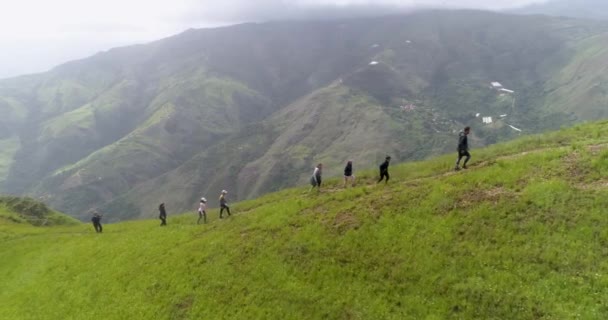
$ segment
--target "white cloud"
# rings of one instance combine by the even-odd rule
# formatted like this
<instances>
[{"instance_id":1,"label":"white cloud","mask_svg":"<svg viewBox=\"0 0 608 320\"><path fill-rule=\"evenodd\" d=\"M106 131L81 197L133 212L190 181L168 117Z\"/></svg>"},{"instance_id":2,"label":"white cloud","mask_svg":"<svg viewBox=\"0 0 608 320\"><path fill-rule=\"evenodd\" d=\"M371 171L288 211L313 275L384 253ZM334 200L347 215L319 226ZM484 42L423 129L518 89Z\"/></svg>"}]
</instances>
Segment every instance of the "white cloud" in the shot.
<instances>
[{"instance_id":1,"label":"white cloud","mask_svg":"<svg viewBox=\"0 0 608 320\"><path fill-rule=\"evenodd\" d=\"M423 6L445 6L474 7L495 9L504 7L505 1L455 0L224 0L220 1L210 0L54 0L0 0L0 40L2 44L0 51L0 78L26 73L43 71L68 60L81 58L112 47L135 43L146 42L171 35L191 27L213 26L231 22L256 21L289 17L288 12L303 9L353 6L396 6L400 7ZM510 0L510 6L519 5L539 1L531 0Z\"/></svg>"}]
</instances>

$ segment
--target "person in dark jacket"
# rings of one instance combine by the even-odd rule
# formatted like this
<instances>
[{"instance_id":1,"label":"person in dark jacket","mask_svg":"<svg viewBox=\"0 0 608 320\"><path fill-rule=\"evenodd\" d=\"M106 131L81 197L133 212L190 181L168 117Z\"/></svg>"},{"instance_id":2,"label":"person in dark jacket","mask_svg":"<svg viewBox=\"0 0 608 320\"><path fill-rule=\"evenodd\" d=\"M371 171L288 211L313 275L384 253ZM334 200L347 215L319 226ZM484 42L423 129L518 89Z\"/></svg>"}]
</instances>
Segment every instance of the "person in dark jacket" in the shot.
<instances>
[{"instance_id":1,"label":"person in dark jacket","mask_svg":"<svg viewBox=\"0 0 608 320\"><path fill-rule=\"evenodd\" d=\"M388 156L384 159L386 160L381 164L379 168L380 170L380 178L378 181L378 183L382 182L386 178L385 183L388 183L390 176L388 171L391 158L392 157Z\"/></svg>"},{"instance_id":2,"label":"person in dark jacket","mask_svg":"<svg viewBox=\"0 0 608 320\"><path fill-rule=\"evenodd\" d=\"M161 226L165 226L167 225L166 222L167 215L164 202L163 204L162 202L159 207L159 218L161 221L160 227Z\"/></svg>"},{"instance_id":3,"label":"person in dark jacket","mask_svg":"<svg viewBox=\"0 0 608 320\"><path fill-rule=\"evenodd\" d=\"M310 180L311 186L310 192L311 191L315 188L318 188L319 191L321 186L322 180L322 172L323 164L319 163L315 168L313 172L313 174Z\"/></svg>"},{"instance_id":4,"label":"person in dark jacket","mask_svg":"<svg viewBox=\"0 0 608 320\"><path fill-rule=\"evenodd\" d=\"M222 190L221 194L219 198L220 204L220 213L219 218L222 219L223 217L223 211L226 210L228 214L228 216L231 216L230 209L227 202L226 197L227 193L229 193L225 190Z\"/></svg>"},{"instance_id":5,"label":"person in dark jacket","mask_svg":"<svg viewBox=\"0 0 608 320\"><path fill-rule=\"evenodd\" d=\"M352 161L348 161L344 170L344 187L346 188L349 180L351 182L351 186L355 187L354 186L355 182L355 177L353 173L353 166Z\"/></svg>"},{"instance_id":6,"label":"person in dark jacket","mask_svg":"<svg viewBox=\"0 0 608 320\"><path fill-rule=\"evenodd\" d=\"M463 158L465 158L462 168L467 170L467 164L470 160L471 156L469 152L468 140L468 136L470 133L470 127L465 127L463 131L459 133L458 152L458 156L455 167L455 170L458 171L460 170L460 163Z\"/></svg>"},{"instance_id":7,"label":"person in dark jacket","mask_svg":"<svg viewBox=\"0 0 608 320\"><path fill-rule=\"evenodd\" d=\"M95 211L93 215L91 220L95 229L96 232L98 233L102 233L103 227L102 229L101 221L102 215Z\"/></svg>"}]
</instances>

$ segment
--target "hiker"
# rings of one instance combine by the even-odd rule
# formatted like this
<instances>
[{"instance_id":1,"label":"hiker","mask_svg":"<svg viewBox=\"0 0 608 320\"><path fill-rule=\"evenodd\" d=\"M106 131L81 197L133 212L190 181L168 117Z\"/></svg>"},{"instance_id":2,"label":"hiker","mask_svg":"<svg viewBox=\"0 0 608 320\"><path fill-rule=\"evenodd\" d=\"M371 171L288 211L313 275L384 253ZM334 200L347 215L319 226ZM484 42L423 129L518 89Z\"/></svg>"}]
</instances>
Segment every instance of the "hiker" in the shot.
<instances>
[{"instance_id":1,"label":"hiker","mask_svg":"<svg viewBox=\"0 0 608 320\"><path fill-rule=\"evenodd\" d=\"M353 174L353 168L352 161L348 161L344 170L344 188L348 187L347 186L348 181L350 181L352 186L354 187L355 180L355 176Z\"/></svg>"},{"instance_id":2,"label":"hiker","mask_svg":"<svg viewBox=\"0 0 608 320\"><path fill-rule=\"evenodd\" d=\"M221 194L219 198L220 204L220 213L219 218L222 219L223 219L223 211L226 210L228 214L228 216L231 216L230 209L227 202L226 197L225 197L228 192L226 190L222 190Z\"/></svg>"},{"instance_id":3,"label":"hiker","mask_svg":"<svg viewBox=\"0 0 608 320\"><path fill-rule=\"evenodd\" d=\"M316 187L317 187L319 191L321 186L322 180L322 167L323 167L322 163L319 163L315 168L313 172L313 174L310 180L311 186L310 192L311 191Z\"/></svg>"},{"instance_id":4,"label":"hiker","mask_svg":"<svg viewBox=\"0 0 608 320\"><path fill-rule=\"evenodd\" d=\"M159 218L161 221L161 222L160 226L164 226L168 225L166 223L167 214L165 209L165 205L166 204L162 203L159 205L159 209L160 215L159 213Z\"/></svg>"},{"instance_id":5,"label":"hiker","mask_svg":"<svg viewBox=\"0 0 608 320\"><path fill-rule=\"evenodd\" d=\"M465 127L463 131L459 133L458 152L458 156L455 167L455 171L460 171L460 163L463 157L465 158L462 168L467 170L467 164L470 160L471 156L469 152L468 141L468 136L470 133L470 127Z\"/></svg>"},{"instance_id":6,"label":"hiker","mask_svg":"<svg viewBox=\"0 0 608 320\"><path fill-rule=\"evenodd\" d=\"M102 215L95 211L93 215L91 220L93 223L94 228L97 233L102 233L102 229L101 221Z\"/></svg>"},{"instance_id":7,"label":"hiker","mask_svg":"<svg viewBox=\"0 0 608 320\"><path fill-rule=\"evenodd\" d=\"M197 222L197 224L200 224L201 219L203 219L205 224L207 222L206 209L206 205L207 201L203 196L200 201L198 210L199 218Z\"/></svg>"},{"instance_id":8,"label":"hiker","mask_svg":"<svg viewBox=\"0 0 608 320\"><path fill-rule=\"evenodd\" d=\"M390 155L385 158L385 161L381 164L379 168L380 170L380 178L378 181L378 183L382 182L386 178L385 183L388 183L390 176L388 170L391 159Z\"/></svg>"}]
</instances>

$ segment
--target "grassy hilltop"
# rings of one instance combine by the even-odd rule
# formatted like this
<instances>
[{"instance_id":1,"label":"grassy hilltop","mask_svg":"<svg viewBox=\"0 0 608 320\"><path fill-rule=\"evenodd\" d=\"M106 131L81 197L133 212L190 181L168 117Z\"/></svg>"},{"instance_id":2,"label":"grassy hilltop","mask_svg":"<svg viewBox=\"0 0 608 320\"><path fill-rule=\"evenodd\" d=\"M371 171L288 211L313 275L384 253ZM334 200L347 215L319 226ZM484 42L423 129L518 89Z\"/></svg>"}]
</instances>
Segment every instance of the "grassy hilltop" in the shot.
<instances>
[{"instance_id":1,"label":"grassy hilltop","mask_svg":"<svg viewBox=\"0 0 608 320\"><path fill-rule=\"evenodd\" d=\"M77 220L55 211L49 208L44 204L29 198L23 198L7 196L0 196L0 226L5 227L17 225L26 226L46 226L69 225L75 225L79 223Z\"/></svg>"},{"instance_id":2,"label":"grassy hilltop","mask_svg":"<svg viewBox=\"0 0 608 320\"><path fill-rule=\"evenodd\" d=\"M450 319L605 319L608 315L608 219L604 213L608 203L608 122L600 122L476 150L470 171L452 173L453 155L392 167L393 180L387 185L374 185L375 172L358 172L359 182L355 188L343 190L338 180L330 181L320 194L309 194L304 187L286 190L234 205L235 216L219 222L215 209L210 212L210 224L196 225L196 213L169 216L169 226L160 229L157 221L141 221L107 225L103 234L95 234L89 224L38 228L0 220L0 302L0 319Z\"/></svg>"}]
</instances>

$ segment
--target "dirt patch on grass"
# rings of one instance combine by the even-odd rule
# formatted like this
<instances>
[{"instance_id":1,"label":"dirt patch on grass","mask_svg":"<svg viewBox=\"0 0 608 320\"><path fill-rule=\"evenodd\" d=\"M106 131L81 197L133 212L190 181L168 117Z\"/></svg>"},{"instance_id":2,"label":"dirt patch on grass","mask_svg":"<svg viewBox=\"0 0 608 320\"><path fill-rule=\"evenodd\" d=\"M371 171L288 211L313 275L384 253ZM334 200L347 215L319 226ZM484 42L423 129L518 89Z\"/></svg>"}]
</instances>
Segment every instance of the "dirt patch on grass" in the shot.
<instances>
[{"instance_id":1,"label":"dirt patch on grass","mask_svg":"<svg viewBox=\"0 0 608 320\"><path fill-rule=\"evenodd\" d=\"M581 165L580 160L580 154L576 152L573 152L568 154L563 158L563 162L566 168L568 174L568 178L575 181L579 181L583 179L586 174L585 168Z\"/></svg>"},{"instance_id":2,"label":"dirt patch on grass","mask_svg":"<svg viewBox=\"0 0 608 320\"><path fill-rule=\"evenodd\" d=\"M454 205L454 209L462 209L472 207L480 203L485 202L489 202L493 204L497 204L502 199L515 197L516 193L510 190L506 189L502 187L495 187L490 189L470 190L466 192L458 199L456 201Z\"/></svg>"},{"instance_id":3,"label":"dirt patch on grass","mask_svg":"<svg viewBox=\"0 0 608 320\"><path fill-rule=\"evenodd\" d=\"M597 145L592 145L588 146L588 148L589 152L593 155L597 155L602 151L608 149L608 144L595 144Z\"/></svg>"},{"instance_id":4,"label":"dirt patch on grass","mask_svg":"<svg viewBox=\"0 0 608 320\"><path fill-rule=\"evenodd\" d=\"M173 306L173 311L171 317L173 319L185 319L189 318L187 316L191 309L195 301L195 300L193 296L187 296L182 299L177 304L176 302Z\"/></svg>"},{"instance_id":5,"label":"dirt patch on grass","mask_svg":"<svg viewBox=\"0 0 608 320\"><path fill-rule=\"evenodd\" d=\"M361 224L360 220L353 214L349 212L341 212L336 215L333 222L333 227L338 233L343 234L349 230L358 229Z\"/></svg>"},{"instance_id":6,"label":"dirt patch on grass","mask_svg":"<svg viewBox=\"0 0 608 320\"><path fill-rule=\"evenodd\" d=\"M309 207L307 208L303 208L299 213L303 215L325 215L329 213L330 212L329 209L322 205L318 205L320 206Z\"/></svg>"},{"instance_id":7,"label":"dirt patch on grass","mask_svg":"<svg viewBox=\"0 0 608 320\"><path fill-rule=\"evenodd\" d=\"M583 183L579 183L574 186L577 188L583 190L607 190L608 188L608 179L601 179L603 180L594 181Z\"/></svg>"}]
</instances>

